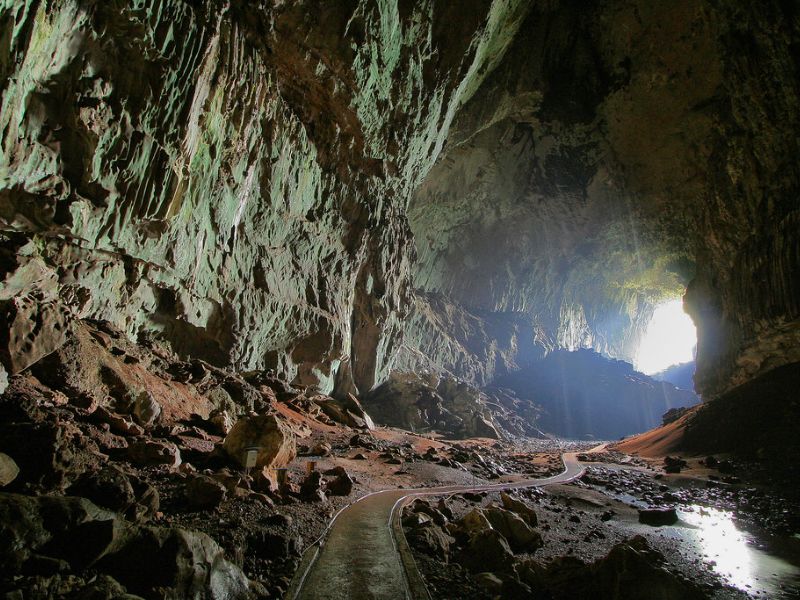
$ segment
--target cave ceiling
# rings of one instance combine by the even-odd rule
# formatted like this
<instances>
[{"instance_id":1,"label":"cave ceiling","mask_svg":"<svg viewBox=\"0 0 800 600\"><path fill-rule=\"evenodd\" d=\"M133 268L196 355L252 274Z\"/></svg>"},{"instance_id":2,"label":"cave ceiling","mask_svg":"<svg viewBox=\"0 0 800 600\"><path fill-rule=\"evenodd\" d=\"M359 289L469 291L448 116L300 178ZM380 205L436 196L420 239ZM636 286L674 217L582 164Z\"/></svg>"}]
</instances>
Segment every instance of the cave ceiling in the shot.
<instances>
[{"instance_id":1,"label":"cave ceiling","mask_svg":"<svg viewBox=\"0 0 800 600\"><path fill-rule=\"evenodd\" d=\"M60 323L87 317L110 322L133 338L159 337L181 353L242 370L273 369L297 384L340 393L374 388L394 370L432 368L481 384L557 348L591 347L610 356L631 359L648 317L659 300L682 295L698 326L698 388L711 396L788 361L800 360L798 214L798 15L793 3L619 1L319 2L25 0L0 5L2 93L0 187L4 287L2 301L53 312ZM25 346L19 369L58 342L34 337Z\"/></svg>"}]
</instances>

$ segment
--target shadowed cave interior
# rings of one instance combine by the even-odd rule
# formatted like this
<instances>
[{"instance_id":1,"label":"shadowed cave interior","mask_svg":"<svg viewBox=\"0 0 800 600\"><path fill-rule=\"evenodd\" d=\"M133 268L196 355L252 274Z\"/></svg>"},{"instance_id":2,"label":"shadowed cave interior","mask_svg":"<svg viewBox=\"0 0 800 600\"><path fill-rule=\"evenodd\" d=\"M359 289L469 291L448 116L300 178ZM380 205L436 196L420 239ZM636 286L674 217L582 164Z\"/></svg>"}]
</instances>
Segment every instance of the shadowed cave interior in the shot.
<instances>
[{"instance_id":1,"label":"shadowed cave interior","mask_svg":"<svg viewBox=\"0 0 800 600\"><path fill-rule=\"evenodd\" d=\"M793 598L800 594L800 401L800 9L794 1L522 0L407 1L403 0L20 0L0 4L0 589L3 598L200 598L718 599Z\"/></svg>"}]
</instances>

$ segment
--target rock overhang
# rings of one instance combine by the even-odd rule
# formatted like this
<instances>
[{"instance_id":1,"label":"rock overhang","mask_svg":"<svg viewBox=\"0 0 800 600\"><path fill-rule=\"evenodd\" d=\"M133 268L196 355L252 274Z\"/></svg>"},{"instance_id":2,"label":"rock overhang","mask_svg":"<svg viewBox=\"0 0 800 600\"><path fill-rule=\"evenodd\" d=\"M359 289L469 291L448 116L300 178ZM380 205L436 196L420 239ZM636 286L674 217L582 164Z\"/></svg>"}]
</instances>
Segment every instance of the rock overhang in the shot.
<instances>
[{"instance_id":1,"label":"rock overhang","mask_svg":"<svg viewBox=\"0 0 800 600\"><path fill-rule=\"evenodd\" d=\"M60 280L56 294L75 314L109 320L133 337L157 333L181 352L243 369L274 368L299 383L342 393L373 388L395 367L425 363L481 382L554 348L591 346L612 356L629 358L654 303L689 286L686 304L699 326L698 384L711 396L785 361L797 360L796 189L797 76L792 52L798 36L797 16L781 3L758 10L744 3L653 4L485 2L459 6L353 2L327 5L202 2L186 5L164 0L142 7L22 2L6 9L10 61L5 61L2 214L9 273L42 259Z\"/></svg>"}]
</instances>

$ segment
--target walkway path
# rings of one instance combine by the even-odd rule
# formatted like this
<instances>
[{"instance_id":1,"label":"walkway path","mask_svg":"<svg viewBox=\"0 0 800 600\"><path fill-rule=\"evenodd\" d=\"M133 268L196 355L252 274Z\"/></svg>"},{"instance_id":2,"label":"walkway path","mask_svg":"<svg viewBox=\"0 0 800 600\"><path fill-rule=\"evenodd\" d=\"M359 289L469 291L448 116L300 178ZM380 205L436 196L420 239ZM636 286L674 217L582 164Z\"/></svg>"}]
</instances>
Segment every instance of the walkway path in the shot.
<instances>
[{"instance_id":1,"label":"walkway path","mask_svg":"<svg viewBox=\"0 0 800 600\"><path fill-rule=\"evenodd\" d=\"M583 473L583 468L576 457L576 453L562 454L565 469L561 474L546 478L480 486L455 486L432 488L386 490L365 496L336 515L322 546L308 550L287 595L288 599L317 600L416 599L427 596L415 567L404 568L398 546L405 547L405 539L396 539L397 524L394 520L399 507L412 497L441 495L469 491L493 491L524 487L536 487L572 481ZM408 569L411 582L405 574Z\"/></svg>"}]
</instances>

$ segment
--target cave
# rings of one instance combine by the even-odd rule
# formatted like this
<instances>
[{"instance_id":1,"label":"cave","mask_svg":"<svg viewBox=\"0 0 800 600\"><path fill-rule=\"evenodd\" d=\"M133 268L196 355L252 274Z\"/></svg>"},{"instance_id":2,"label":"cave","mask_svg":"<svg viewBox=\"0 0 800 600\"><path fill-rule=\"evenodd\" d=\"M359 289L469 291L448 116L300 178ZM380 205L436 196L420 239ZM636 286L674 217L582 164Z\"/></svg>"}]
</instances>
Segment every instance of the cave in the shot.
<instances>
[{"instance_id":1,"label":"cave","mask_svg":"<svg viewBox=\"0 0 800 600\"><path fill-rule=\"evenodd\" d=\"M800 6L790 0L462 0L15 0L0 4L0 594L9 599L259 598L570 599L795 598L800 592L800 162Z\"/></svg>"}]
</instances>

